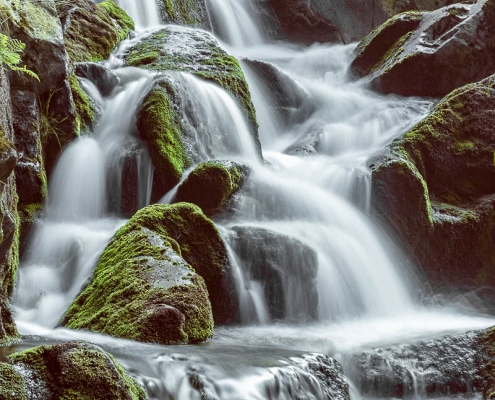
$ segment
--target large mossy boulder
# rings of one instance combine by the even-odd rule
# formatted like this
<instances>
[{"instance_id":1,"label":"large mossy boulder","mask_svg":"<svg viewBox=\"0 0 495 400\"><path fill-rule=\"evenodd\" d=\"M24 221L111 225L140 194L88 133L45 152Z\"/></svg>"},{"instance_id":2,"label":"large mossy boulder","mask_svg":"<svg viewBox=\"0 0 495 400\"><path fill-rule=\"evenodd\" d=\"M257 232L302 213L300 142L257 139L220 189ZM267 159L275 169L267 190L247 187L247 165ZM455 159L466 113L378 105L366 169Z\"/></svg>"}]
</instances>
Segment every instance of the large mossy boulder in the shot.
<instances>
[{"instance_id":1,"label":"large mossy boulder","mask_svg":"<svg viewBox=\"0 0 495 400\"><path fill-rule=\"evenodd\" d=\"M475 84L471 84L456 90L441 101L429 116L401 138L394 141L386 152L371 161L372 175L372 201L379 216L389 224L434 284L441 285L447 284L467 288L495 284L495 138L492 127L495 122L495 75Z\"/></svg>"},{"instance_id":2,"label":"large mossy boulder","mask_svg":"<svg viewBox=\"0 0 495 400\"><path fill-rule=\"evenodd\" d=\"M250 279L260 282L266 300L268 304L270 317L275 320L306 321L315 320L318 316L318 293L316 281L318 270L318 257L316 251L296 238L266 229L246 226L234 226L233 235L230 241L233 249L243 264Z\"/></svg>"},{"instance_id":3,"label":"large mossy boulder","mask_svg":"<svg viewBox=\"0 0 495 400\"><path fill-rule=\"evenodd\" d=\"M495 72L495 0L481 0L474 4L456 4L431 12L411 12L398 15L377 28L360 43L355 51L351 71L356 77L364 77L376 89L384 93L392 93L409 96L443 97L455 89L469 83L479 81Z\"/></svg>"},{"instance_id":4,"label":"large mossy boulder","mask_svg":"<svg viewBox=\"0 0 495 400\"><path fill-rule=\"evenodd\" d=\"M146 394L142 387L127 374L119 363L109 354L96 345L82 342L68 342L63 344L49 345L44 345L10 355L7 362L0 363L0 398L7 400L51 399L55 400L72 399L105 400L109 399L130 400L143 400L147 398Z\"/></svg>"},{"instance_id":5,"label":"large mossy boulder","mask_svg":"<svg viewBox=\"0 0 495 400\"><path fill-rule=\"evenodd\" d=\"M212 310L208 296L207 286L212 295L219 320L235 312L230 299L224 294L230 295L226 283L227 256L220 237L214 226L196 206L182 203L173 206L157 205L140 210L125 226L118 231L103 253L96 267L92 278L64 316L61 325L74 329L86 329L116 336L145 342L164 343L192 343L204 341L211 337L213 326Z\"/></svg>"},{"instance_id":6,"label":"large mossy boulder","mask_svg":"<svg viewBox=\"0 0 495 400\"><path fill-rule=\"evenodd\" d=\"M246 117L257 152L261 159L261 146L259 141L255 111L251 98L248 85L238 61L224 51L210 33L179 26L168 26L152 34L131 48L125 57L126 65L167 73L157 80L143 101L137 120L138 133L147 144L155 170L152 199L156 201L179 182L185 170L191 165L206 160L198 146L197 139L184 123L184 113L188 112L188 105L184 103L183 87L184 83L176 72L187 72L218 85L231 94ZM193 119L201 116L191 116L195 125L199 126L205 122Z\"/></svg>"},{"instance_id":7,"label":"large mossy boulder","mask_svg":"<svg viewBox=\"0 0 495 400\"><path fill-rule=\"evenodd\" d=\"M123 39L127 37L130 31L134 29L134 23L130 17L112 0L106 0L97 4L89 0L75 0L69 2L63 1L57 2L57 11L63 26L63 33L67 51L73 62L101 61L107 59L111 53Z\"/></svg>"},{"instance_id":8,"label":"large mossy boulder","mask_svg":"<svg viewBox=\"0 0 495 400\"><path fill-rule=\"evenodd\" d=\"M230 161L215 161L204 162L199 165L191 172L183 183L179 186L175 200L178 202L186 202L198 205L206 215L210 217L225 211L228 200L242 187L249 173L249 167Z\"/></svg>"}]
</instances>

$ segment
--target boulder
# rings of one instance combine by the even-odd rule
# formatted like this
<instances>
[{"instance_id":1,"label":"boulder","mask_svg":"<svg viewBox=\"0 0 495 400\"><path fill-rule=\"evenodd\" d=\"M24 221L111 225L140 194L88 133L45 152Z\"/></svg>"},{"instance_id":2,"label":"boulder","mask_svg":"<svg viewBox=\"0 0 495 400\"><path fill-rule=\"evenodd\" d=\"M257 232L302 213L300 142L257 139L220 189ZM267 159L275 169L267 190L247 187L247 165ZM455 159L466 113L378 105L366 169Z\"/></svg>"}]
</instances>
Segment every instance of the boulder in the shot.
<instances>
[{"instance_id":1,"label":"boulder","mask_svg":"<svg viewBox=\"0 0 495 400\"><path fill-rule=\"evenodd\" d=\"M176 26L168 26L152 34L130 49L125 57L126 65L162 72L187 72L217 84L229 92L237 102L246 116L257 151L261 159L261 147L258 136L256 118L247 83L237 60L222 50L214 37L207 32ZM143 102L137 118L138 134L147 144L155 170L153 186L152 201L156 201L177 184L186 168L205 159L204 149L201 149L192 127L188 127L183 114L188 112L188 100L181 96L184 91L184 79L180 74L168 73L157 79ZM198 116L187 116L194 121L190 124L199 126L205 122L197 120Z\"/></svg>"},{"instance_id":2,"label":"boulder","mask_svg":"<svg viewBox=\"0 0 495 400\"><path fill-rule=\"evenodd\" d=\"M228 201L243 185L249 173L249 167L234 162L226 161L208 161L197 166L179 186L176 197L176 202L188 202L198 205L209 218L226 210L226 206Z\"/></svg>"},{"instance_id":3,"label":"boulder","mask_svg":"<svg viewBox=\"0 0 495 400\"><path fill-rule=\"evenodd\" d=\"M276 116L278 121L283 128L288 128L303 121L315 111L316 105L305 88L283 71L273 64L256 60L246 59L242 59L243 66L247 66L254 74L260 82L259 86L263 93L264 98L269 100L272 109L272 113Z\"/></svg>"},{"instance_id":4,"label":"boulder","mask_svg":"<svg viewBox=\"0 0 495 400\"><path fill-rule=\"evenodd\" d=\"M292 237L261 228L237 226L233 228L235 234L231 241L232 247L242 262L250 278L261 283L269 308L270 318L301 321L312 320L318 318L318 294L316 280L318 269L318 255L311 247Z\"/></svg>"},{"instance_id":5,"label":"boulder","mask_svg":"<svg viewBox=\"0 0 495 400\"><path fill-rule=\"evenodd\" d=\"M157 205L140 210L124 227L120 229L102 254L91 279L67 312L62 321L62 325L74 329L86 329L129 339L157 343L193 343L207 340L212 334L213 323L212 312L207 289L211 292L216 318L225 320L235 314L236 308L232 304L226 283L227 255L222 241L212 222L207 219L196 206L181 203L173 206Z\"/></svg>"},{"instance_id":6,"label":"boulder","mask_svg":"<svg viewBox=\"0 0 495 400\"><path fill-rule=\"evenodd\" d=\"M373 88L384 93L393 93L406 96L443 97L453 90L469 83L477 81L495 73L495 2L491 0L481 0L474 4L456 4L430 12L411 12L398 15L377 28L373 32L360 42L354 53L354 59L351 66L351 73L355 76L365 78Z\"/></svg>"},{"instance_id":7,"label":"boulder","mask_svg":"<svg viewBox=\"0 0 495 400\"><path fill-rule=\"evenodd\" d=\"M143 400L147 398L146 394L142 387L127 374L119 363L110 355L97 346L89 343L79 342L68 342L61 344L40 346L10 355L7 362L0 363L0 397L5 400L38 399L64 399L69 398L101 400L105 399L136 400Z\"/></svg>"},{"instance_id":8,"label":"boulder","mask_svg":"<svg viewBox=\"0 0 495 400\"><path fill-rule=\"evenodd\" d=\"M480 360L484 354L484 349L481 343L480 332L469 332L469 333L409 344L399 345L388 348L375 348L358 353L348 359L349 366L346 371L363 396L377 398L409 398L415 396L423 398L430 398L441 397L452 398L457 395L472 395L483 390L484 384L480 378L480 372L486 369Z\"/></svg>"},{"instance_id":9,"label":"boulder","mask_svg":"<svg viewBox=\"0 0 495 400\"><path fill-rule=\"evenodd\" d=\"M134 29L134 23L130 17L112 0L106 0L97 4L94 3L90 0L75 0L70 2L62 1L57 3L57 10L63 29L63 35L67 51L70 57L73 62L95 62L107 59L120 42L127 37L130 31Z\"/></svg>"},{"instance_id":10,"label":"boulder","mask_svg":"<svg viewBox=\"0 0 495 400\"><path fill-rule=\"evenodd\" d=\"M394 235L400 238L408 252L413 255L419 265L435 285L452 285L464 288L469 288L495 284L495 223L495 171L494 167L495 139L491 127L491 121L495 122L495 76L475 84L471 84L456 90L441 101L429 116L414 127L401 138L395 140L384 153L369 161L372 171L372 202L377 215L390 226Z\"/></svg>"},{"instance_id":11,"label":"boulder","mask_svg":"<svg viewBox=\"0 0 495 400\"><path fill-rule=\"evenodd\" d=\"M90 62L86 62L82 63L76 63L76 76L87 79L91 81L99 90L102 96L108 96L119 83L119 78L113 71L101 64Z\"/></svg>"}]
</instances>

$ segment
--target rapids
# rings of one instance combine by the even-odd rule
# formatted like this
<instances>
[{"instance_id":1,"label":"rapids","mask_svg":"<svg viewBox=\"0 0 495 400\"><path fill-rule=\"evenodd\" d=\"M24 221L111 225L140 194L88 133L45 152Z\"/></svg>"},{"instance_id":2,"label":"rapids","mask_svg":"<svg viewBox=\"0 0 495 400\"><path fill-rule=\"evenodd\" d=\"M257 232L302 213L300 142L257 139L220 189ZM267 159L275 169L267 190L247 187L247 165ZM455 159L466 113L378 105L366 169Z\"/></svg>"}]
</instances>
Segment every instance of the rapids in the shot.
<instances>
[{"instance_id":1,"label":"rapids","mask_svg":"<svg viewBox=\"0 0 495 400\"><path fill-rule=\"evenodd\" d=\"M267 40L261 29L262 23L253 11L253 3L246 0L206 0L215 34L229 52L241 58L258 116L264 161L259 159L245 119L231 96L221 88L184 73L170 73L188 110L183 115L195 136L201 160L228 159L244 162L252 168L249 184L238 200L232 219L215 221L228 249L238 291L242 326L217 328L211 342L195 346L160 346L137 343L95 334L56 328L57 323L91 273L96 261L115 231L125 223L122 201L123 175L130 156L137 168L136 203L140 208L149 205L153 170L148 154L135 136L135 112L153 79L153 74L134 68L122 68L121 56L128 47L159 26L159 9L154 1L119 0L119 4L137 21L138 32L119 47L106 63L121 80L109 97L102 98L88 80L81 83L100 107L101 116L96 127L64 150L50 182L50 197L44 209L44 218L36 229L21 264L14 302L17 326L22 334L41 336L53 342L76 339L93 341L112 353L146 388L151 399L328 399L321 382L314 377L314 365L325 365L316 352L334 357L348 369L352 355L362 350L413 342L495 325L495 318L474 309L461 298L457 303L421 305L418 298L428 293L411 266L369 214L370 173L366 161L389 142L426 116L432 107L431 100L378 95L368 90L362 83L349 81L346 74L354 45L316 45L306 48ZM319 259L316 283L304 278L284 280L284 318L273 318L265 297L262 283L253 276L235 241L235 229L259 229L291 237L315 250ZM268 83L256 72L255 61L267 63L282 75L289 95L303 100L304 106L281 113ZM353 399L370 398L352 385L353 376L347 376ZM289 271L304 267L304 260L283 259ZM37 340L27 339L7 352L33 346ZM161 199L165 203L173 202L175 188ZM317 302L307 300L314 284L317 291ZM293 155L307 150L311 156L301 157ZM423 398L417 390L411 397Z\"/></svg>"}]
</instances>

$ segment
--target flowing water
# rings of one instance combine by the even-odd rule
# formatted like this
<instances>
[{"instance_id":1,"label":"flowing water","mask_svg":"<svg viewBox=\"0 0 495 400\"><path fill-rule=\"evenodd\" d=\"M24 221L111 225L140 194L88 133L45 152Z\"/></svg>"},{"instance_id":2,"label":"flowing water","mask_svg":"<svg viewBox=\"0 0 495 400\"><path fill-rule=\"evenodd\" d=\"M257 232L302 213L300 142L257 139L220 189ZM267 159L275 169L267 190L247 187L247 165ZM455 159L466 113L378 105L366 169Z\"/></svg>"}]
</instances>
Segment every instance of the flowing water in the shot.
<instances>
[{"instance_id":1,"label":"flowing water","mask_svg":"<svg viewBox=\"0 0 495 400\"><path fill-rule=\"evenodd\" d=\"M54 328L88 277L106 244L132 211L149 204L153 170L148 154L135 134L135 111L153 81L153 74L134 68L122 68L121 54L159 24L157 7L154 1L117 1L135 19L140 30L121 45L105 64L119 77L119 83L106 98L88 81L81 82L102 111L97 126L65 149L51 178L49 199L23 259L14 304L20 333L44 336L52 341L76 339L93 341L108 350L145 386L151 399L290 399L325 399L334 389L315 377L315 367L332 369L331 360L314 353L326 354L338 359L348 370L353 354L362 350L396 345L495 325L495 319L465 307L462 313L456 305L423 307L416 304L415 297L422 289L405 259L369 216L370 174L366 166L368 158L429 113L433 103L427 100L379 95L346 78L353 45L315 45L305 49L288 44L266 43L250 1L207 0L209 16L224 47L241 58L258 116L264 163L259 159L248 125L233 98L221 88L184 73L169 73L184 110L183 121L200 161L211 159L226 159L246 163L252 170L249 181L236 200L233 217L216 221L228 250L239 295L241 326L216 329L212 342L196 346L161 346L141 344L94 334ZM272 258L281 267L279 287L261 279L256 265L257 257ZM283 104L261 72L267 68L279 77L278 88L289 102ZM173 201L175 188L161 200L166 203ZM350 380L353 399L362 398ZM262 244L269 240L274 245L269 254ZM279 300L277 309L272 308L274 290ZM26 341L17 348L25 348L35 343ZM134 180L125 180L130 170ZM410 396L422 397L418 390Z\"/></svg>"}]
</instances>

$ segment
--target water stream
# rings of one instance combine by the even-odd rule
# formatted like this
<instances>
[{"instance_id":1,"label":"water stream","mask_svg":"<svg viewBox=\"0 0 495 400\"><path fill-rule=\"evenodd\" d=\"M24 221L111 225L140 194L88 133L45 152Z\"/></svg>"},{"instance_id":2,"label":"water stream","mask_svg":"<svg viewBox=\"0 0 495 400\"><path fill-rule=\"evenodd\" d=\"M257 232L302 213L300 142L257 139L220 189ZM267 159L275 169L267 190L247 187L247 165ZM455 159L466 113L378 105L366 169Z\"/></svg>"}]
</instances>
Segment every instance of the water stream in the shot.
<instances>
[{"instance_id":1,"label":"water stream","mask_svg":"<svg viewBox=\"0 0 495 400\"><path fill-rule=\"evenodd\" d=\"M141 30L118 49L106 63L121 80L109 96L97 99L102 114L95 129L68 146L58 162L50 184L50 198L45 207L43 220L37 227L21 265L14 304L20 333L44 336L52 341L76 339L93 341L111 352L147 389L150 398L155 399L327 399L328 394L310 366L324 362L313 352L331 355L346 366L354 353L365 349L390 346L495 325L495 319L472 310L460 312L455 305L426 307L416 304L415 295L420 287L402 254L391 249L390 240L369 217L370 174L365 164L371 155L427 115L432 106L429 100L378 95L367 90L362 84L346 80L353 45L321 45L299 48L289 44L266 43L250 1L210 0L206 2L215 33L228 51L241 58L257 112L265 164L259 161L246 121L232 97L221 88L184 73L171 74L187 112L183 119L198 146L199 162L210 159L228 159L246 163L253 171L237 202L231 219L216 221L228 248L239 294L241 325L236 327L216 328L213 341L199 346L162 346L141 344L90 333L53 328L87 279L103 249L117 229L125 223L123 177L129 165L136 170L133 204L138 208L149 205L153 170L148 155L135 136L135 111L155 76L137 68L122 68L121 54L159 23L158 8L153 0L142 2L123 0L117 2L129 12ZM261 250L255 246L257 238L270 237L281 251L272 254L283 267L280 309L273 310L267 286L254 266ZM286 97L294 102L281 108L259 69L260 65L277 72ZM88 81L82 83L89 95L98 91ZM246 240L250 243L251 259L245 257ZM161 202L173 202L174 189ZM351 391L354 399L362 398L356 387ZM34 343L26 341L17 348L28 347Z\"/></svg>"}]
</instances>

